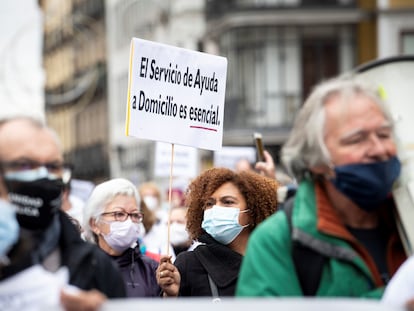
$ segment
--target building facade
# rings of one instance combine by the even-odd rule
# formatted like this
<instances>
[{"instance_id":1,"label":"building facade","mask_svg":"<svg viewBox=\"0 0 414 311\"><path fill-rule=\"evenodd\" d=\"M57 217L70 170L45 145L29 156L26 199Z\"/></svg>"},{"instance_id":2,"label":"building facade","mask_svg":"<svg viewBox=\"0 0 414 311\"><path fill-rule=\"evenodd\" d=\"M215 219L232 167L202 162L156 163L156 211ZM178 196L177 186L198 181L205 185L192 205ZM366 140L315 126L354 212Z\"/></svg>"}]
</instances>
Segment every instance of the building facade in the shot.
<instances>
[{"instance_id":1,"label":"building facade","mask_svg":"<svg viewBox=\"0 0 414 311\"><path fill-rule=\"evenodd\" d=\"M107 42L108 57L107 61L108 71L108 101L110 132L109 140L110 148L110 164L112 176L123 176L137 183L148 180L154 179L154 164L155 142L125 136L125 129L128 77L130 44L133 37L159 42L194 50L198 50L205 31L204 4L202 0L193 1L179 0L106 0Z\"/></svg>"},{"instance_id":2,"label":"building facade","mask_svg":"<svg viewBox=\"0 0 414 311\"><path fill-rule=\"evenodd\" d=\"M74 165L74 177L96 181L106 179L110 174L109 168L108 141L109 132L108 123L106 65L106 40L104 4L103 0L69 0L65 1L41 0L40 5L44 13L44 65L46 73L45 99L46 105L46 117L49 125L57 131L63 143L64 155L66 160Z\"/></svg>"},{"instance_id":3,"label":"building facade","mask_svg":"<svg viewBox=\"0 0 414 311\"><path fill-rule=\"evenodd\" d=\"M211 0L207 2L206 13L208 25L205 39L216 44L221 54L227 56L229 61L226 102L224 143L228 145L247 145L252 143L251 133L257 131L262 132L265 144L277 159L280 146L286 139L296 113L313 86L320 81L349 70L359 63L376 57L374 48L367 49L365 45L375 45L375 18L369 9L359 7L357 1L299 1L291 0L255 1L241 0L227 1Z\"/></svg>"},{"instance_id":4,"label":"building facade","mask_svg":"<svg viewBox=\"0 0 414 311\"><path fill-rule=\"evenodd\" d=\"M378 37L378 58L390 57L397 55L414 55L414 1L410 0L378 0L377 8L378 14L378 29L377 33Z\"/></svg>"},{"instance_id":5,"label":"building facade","mask_svg":"<svg viewBox=\"0 0 414 311\"><path fill-rule=\"evenodd\" d=\"M414 5L412 0L164 0L69 0L65 1L43 0L39 2L45 14L44 61L46 72L46 114L50 125L57 129L63 141L66 158L75 164L75 176L91 180L122 176L136 183L154 178L154 142L125 137L125 127L129 53L131 38L135 37L223 56L228 59L228 67L226 91L223 146L253 146L252 134L259 131L263 134L265 146L278 161L279 149L288 136L293 119L313 85L322 80L350 70L361 64L380 58L414 53ZM199 161L205 163L201 168L212 163L212 153L200 151Z\"/></svg>"}]
</instances>

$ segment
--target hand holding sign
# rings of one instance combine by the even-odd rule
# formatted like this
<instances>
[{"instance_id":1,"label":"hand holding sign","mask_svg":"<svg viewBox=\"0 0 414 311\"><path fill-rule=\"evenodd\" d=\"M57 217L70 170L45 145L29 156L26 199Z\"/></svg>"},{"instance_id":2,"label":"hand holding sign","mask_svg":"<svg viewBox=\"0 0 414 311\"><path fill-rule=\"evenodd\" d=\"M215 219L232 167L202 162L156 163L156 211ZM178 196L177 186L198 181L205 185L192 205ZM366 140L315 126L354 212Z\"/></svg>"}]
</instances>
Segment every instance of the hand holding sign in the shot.
<instances>
[{"instance_id":1,"label":"hand holding sign","mask_svg":"<svg viewBox=\"0 0 414 311\"><path fill-rule=\"evenodd\" d=\"M171 207L171 194L173 173L174 151L174 144L182 145L213 150L219 150L222 146L223 125L227 62L225 58L135 38L133 38L131 43L126 126L126 134L140 138L171 143L172 147L170 166L169 203ZM168 243L170 237L168 227Z\"/></svg>"}]
</instances>

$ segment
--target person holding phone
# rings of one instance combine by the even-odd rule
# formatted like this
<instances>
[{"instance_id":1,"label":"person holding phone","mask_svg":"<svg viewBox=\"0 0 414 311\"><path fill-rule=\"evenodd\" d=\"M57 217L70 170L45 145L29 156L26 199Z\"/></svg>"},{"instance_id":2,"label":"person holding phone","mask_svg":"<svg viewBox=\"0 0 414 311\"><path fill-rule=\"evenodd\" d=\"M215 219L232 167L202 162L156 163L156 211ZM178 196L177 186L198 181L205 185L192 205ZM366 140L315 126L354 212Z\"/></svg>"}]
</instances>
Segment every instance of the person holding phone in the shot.
<instances>
[{"instance_id":1,"label":"person holding phone","mask_svg":"<svg viewBox=\"0 0 414 311\"><path fill-rule=\"evenodd\" d=\"M262 134L257 132L256 131L253 135L254 140L257 154L257 161L254 166L254 169L261 174L270 178L276 178L276 166L274 160L272 156L264 147Z\"/></svg>"},{"instance_id":2,"label":"person holding phone","mask_svg":"<svg viewBox=\"0 0 414 311\"><path fill-rule=\"evenodd\" d=\"M367 297L380 298L386 285L406 257L393 214L396 208L390 191L399 175L401 166L397 154L393 128L393 119L377 89L351 78L339 77L321 83L315 88L298 113L288 140L282 148L281 157L285 166L300 182L289 211L279 211L263 222L251 235L241 269L237 289L237 296L304 296ZM308 255L300 257L295 256L293 250L299 250L297 244ZM302 265L308 268L307 273L302 276L299 272ZM310 284L315 279L318 283Z\"/></svg>"}]
</instances>

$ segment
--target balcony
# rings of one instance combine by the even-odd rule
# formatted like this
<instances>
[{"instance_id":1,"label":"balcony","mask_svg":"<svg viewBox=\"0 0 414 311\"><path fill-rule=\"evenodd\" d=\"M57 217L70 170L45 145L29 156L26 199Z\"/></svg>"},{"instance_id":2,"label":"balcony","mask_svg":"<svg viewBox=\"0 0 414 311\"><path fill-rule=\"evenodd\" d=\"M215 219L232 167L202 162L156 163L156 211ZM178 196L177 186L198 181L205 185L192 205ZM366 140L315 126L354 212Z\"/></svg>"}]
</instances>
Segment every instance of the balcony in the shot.
<instances>
[{"instance_id":1,"label":"balcony","mask_svg":"<svg viewBox=\"0 0 414 311\"><path fill-rule=\"evenodd\" d=\"M109 176L109 164L107 151L104 144L100 143L92 145L85 147L77 148L71 151L65 155L65 160L66 160L74 165L74 170L73 174L74 178L89 180L93 181L96 180L106 178Z\"/></svg>"},{"instance_id":2,"label":"balcony","mask_svg":"<svg viewBox=\"0 0 414 311\"><path fill-rule=\"evenodd\" d=\"M221 17L229 13L239 13L251 11L266 11L270 9L276 10L309 9L334 9L357 8L357 0L280 0L228 0L224 1L220 0L208 0L206 3L206 16L207 20L216 19Z\"/></svg>"}]
</instances>

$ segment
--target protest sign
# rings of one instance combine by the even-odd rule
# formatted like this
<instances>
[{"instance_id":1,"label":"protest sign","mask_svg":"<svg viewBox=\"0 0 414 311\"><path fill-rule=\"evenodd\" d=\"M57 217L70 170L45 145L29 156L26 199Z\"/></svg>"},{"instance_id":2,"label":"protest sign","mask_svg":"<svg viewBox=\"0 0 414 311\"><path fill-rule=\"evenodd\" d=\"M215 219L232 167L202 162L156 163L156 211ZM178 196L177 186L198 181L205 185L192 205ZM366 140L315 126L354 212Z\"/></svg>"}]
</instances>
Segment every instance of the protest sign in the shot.
<instances>
[{"instance_id":1,"label":"protest sign","mask_svg":"<svg viewBox=\"0 0 414 311\"><path fill-rule=\"evenodd\" d=\"M197 149L190 147L177 145L175 148L174 175L175 176L193 178L198 174L198 156ZM171 147L168 143L158 142L156 144L155 152L154 175L157 177L168 177L170 168Z\"/></svg>"},{"instance_id":2,"label":"protest sign","mask_svg":"<svg viewBox=\"0 0 414 311\"><path fill-rule=\"evenodd\" d=\"M153 42L136 38L132 38L131 44L126 125L126 135L144 139L159 141L211 150L219 150L222 145L224 105L227 65L227 59L222 57Z\"/></svg>"},{"instance_id":3,"label":"protest sign","mask_svg":"<svg viewBox=\"0 0 414 311\"><path fill-rule=\"evenodd\" d=\"M250 298L246 297L236 299L233 297L220 297L219 303L211 297L182 297L179 299L157 299L139 298L117 299L108 299L104 304L102 309L105 311L116 311L120 310L127 311L134 311L138 309L158 311L163 311L167 309L170 311L180 311L190 307L199 311L210 311L213 307L216 311L243 310L259 309L263 311L283 310L296 311L347 311L351 310L356 311L403 311L407 309L391 306L374 299L351 298L337 297L284 297L281 299L278 297L254 297Z\"/></svg>"},{"instance_id":4,"label":"protest sign","mask_svg":"<svg viewBox=\"0 0 414 311\"><path fill-rule=\"evenodd\" d=\"M6 278L1 280L0 285L0 310L16 311L25 310L33 311L38 310L62 310L60 298L61 290L65 290L75 292L80 289L68 284L69 278L69 271L67 267L61 267L55 272L47 271L44 267L39 264L35 264L11 275Z\"/></svg>"},{"instance_id":5,"label":"protest sign","mask_svg":"<svg viewBox=\"0 0 414 311\"><path fill-rule=\"evenodd\" d=\"M241 147L225 146L220 150L214 152L214 167L225 167L233 170L236 169L236 165L239 160L244 159L248 160L248 162L252 164L256 162L256 149L253 147Z\"/></svg>"}]
</instances>

